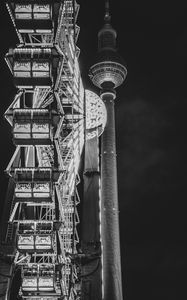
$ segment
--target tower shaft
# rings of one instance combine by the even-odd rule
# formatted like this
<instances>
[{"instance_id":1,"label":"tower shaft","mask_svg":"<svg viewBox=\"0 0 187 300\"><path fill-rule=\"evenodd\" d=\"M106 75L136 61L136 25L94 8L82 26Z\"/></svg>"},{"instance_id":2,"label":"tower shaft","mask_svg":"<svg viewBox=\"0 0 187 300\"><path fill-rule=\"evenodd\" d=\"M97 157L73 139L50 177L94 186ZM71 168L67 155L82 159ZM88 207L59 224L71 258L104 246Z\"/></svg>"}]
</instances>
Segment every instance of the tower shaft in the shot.
<instances>
[{"instance_id":1,"label":"tower shaft","mask_svg":"<svg viewBox=\"0 0 187 300\"><path fill-rule=\"evenodd\" d=\"M122 300L123 298L122 294L121 273L120 248L119 229L119 219L117 181L117 170L116 153L115 130L114 96L109 93L102 95L102 99L106 105L107 113L107 123L104 132L102 136L101 149L101 206L102 234L103 256L103 272L104 294L104 300Z\"/></svg>"}]
</instances>

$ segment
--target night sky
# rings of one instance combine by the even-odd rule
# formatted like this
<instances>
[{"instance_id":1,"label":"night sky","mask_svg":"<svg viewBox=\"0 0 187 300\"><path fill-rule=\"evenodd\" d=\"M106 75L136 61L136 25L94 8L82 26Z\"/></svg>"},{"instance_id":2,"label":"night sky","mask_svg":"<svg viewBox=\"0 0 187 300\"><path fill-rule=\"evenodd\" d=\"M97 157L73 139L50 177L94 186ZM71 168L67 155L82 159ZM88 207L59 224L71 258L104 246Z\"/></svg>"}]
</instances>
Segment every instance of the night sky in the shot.
<instances>
[{"instance_id":1,"label":"night sky","mask_svg":"<svg viewBox=\"0 0 187 300\"><path fill-rule=\"evenodd\" d=\"M187 45L187 22L185 6L178 2L174 4L169 1L147 1L111 0L112 24L118 33L118 47L120 53L127 63L128 75L124 85L117 89L116 110L116 127L118 162L118 173L120 216L121 244L124 295L126 300L163 300L186 299L187 295L186 283L187 277L187 239L186 168L186 123L187 93L186 89ZM6 167L13 152L13 147L11 143L11 128L2 116L7 107L12 101L16 90L13 86L11 76L3 57L10 46L14 47L18 41L5 6L0 8L0 32L1 36L0 55L1 116L0 121L1 147L1 203L3 203L5 194L7 181L3 172ZM87 77L89 67L95 60L97 48L97 32L102 27L103 21L104 5L102 0L80 0L81 7L78 22L81 28L78 44L81 50L80 65L85 87L97 91Z\"/></svg>"}]
</instances>

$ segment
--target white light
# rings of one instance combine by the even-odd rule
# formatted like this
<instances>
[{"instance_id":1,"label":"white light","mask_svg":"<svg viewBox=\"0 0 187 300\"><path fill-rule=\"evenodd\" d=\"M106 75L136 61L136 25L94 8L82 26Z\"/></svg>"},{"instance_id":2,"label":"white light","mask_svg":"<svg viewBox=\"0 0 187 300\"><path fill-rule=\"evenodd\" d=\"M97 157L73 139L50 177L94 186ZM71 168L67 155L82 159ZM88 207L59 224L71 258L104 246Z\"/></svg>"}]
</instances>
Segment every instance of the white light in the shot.
<instances>
[{"instance_id":1,"label":"white light","mask_svg":"<svg viewBox=\"0 0 187 300\"><path fill-rule=\"evenodd\" d=\"M87 138L90 139L97 135L101 135L103 132L106 124L107 118L107 114L105 105L99 96L93 92L88 90L85 90L86 100L86 120Z\"/></svg>"}]
</instances>

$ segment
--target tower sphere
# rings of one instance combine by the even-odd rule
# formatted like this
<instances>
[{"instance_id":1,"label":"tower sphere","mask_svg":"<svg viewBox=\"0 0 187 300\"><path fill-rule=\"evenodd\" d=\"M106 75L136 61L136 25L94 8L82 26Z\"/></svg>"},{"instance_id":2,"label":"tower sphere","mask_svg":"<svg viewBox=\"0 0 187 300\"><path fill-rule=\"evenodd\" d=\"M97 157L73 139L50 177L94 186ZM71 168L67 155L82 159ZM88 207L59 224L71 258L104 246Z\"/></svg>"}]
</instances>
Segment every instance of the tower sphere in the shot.
<instances>
[{"instance_id":1,"label":"tower sphere","mask_svg":"<svg viewBox=\"0 0 187 300\"><path fill-rule=\"evenodd\" d=\"M121 64L117 62L110 60L108 60L103 61L102 63L102 61L95 64L90 68L90 77L94 85L95 85L100 88L102 88L102 85L106 82L110 82L112 83L114 88L115 88L121 85L125 79L127 74L127 71L125 67Z\"/></svg>"}]
</instances>

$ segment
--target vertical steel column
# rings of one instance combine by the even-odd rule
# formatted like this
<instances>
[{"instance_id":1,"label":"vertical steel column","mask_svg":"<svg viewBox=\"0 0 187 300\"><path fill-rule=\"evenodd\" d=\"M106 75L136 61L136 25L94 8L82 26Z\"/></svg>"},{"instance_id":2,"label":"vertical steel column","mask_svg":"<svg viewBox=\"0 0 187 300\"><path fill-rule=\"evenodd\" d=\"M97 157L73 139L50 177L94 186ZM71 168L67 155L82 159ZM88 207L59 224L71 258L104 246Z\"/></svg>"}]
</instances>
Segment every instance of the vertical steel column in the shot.
<instances>
[{"instance_id":1,"label":"vertical steel column","mask_svg":"<svg viewBox=\"0 0 187 300\"><path fill-rule=\"evenodd\" d=\"M87 262L82 265L82 299L85 300L87 299L92 300L96 299L98 300L102 300L102 289L101 266L101 258L100 235L100 198L99 183L100 179L99 168L98 145L98 136L91 139L87 139L85 142L85 159L84 182L84 194L82 216L82 248L83 252L87 258ZM89 298L85 298L88 293Z\"/></svg>"}]
</instances>

